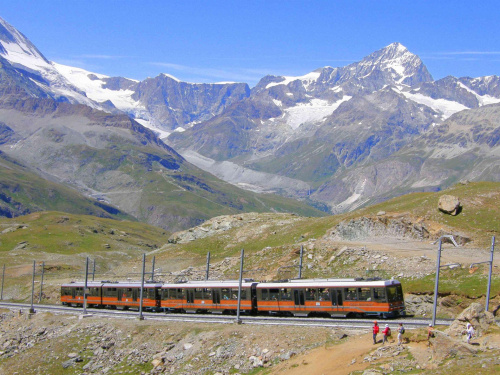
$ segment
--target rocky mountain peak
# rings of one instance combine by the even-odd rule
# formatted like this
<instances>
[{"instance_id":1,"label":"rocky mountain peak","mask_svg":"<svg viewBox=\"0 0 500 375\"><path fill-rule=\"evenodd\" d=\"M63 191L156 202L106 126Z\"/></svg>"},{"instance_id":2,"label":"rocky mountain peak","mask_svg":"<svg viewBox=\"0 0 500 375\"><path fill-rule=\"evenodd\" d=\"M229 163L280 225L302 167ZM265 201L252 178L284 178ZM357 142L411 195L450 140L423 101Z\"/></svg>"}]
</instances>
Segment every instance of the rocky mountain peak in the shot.
<instances>
[{"instance_id":1,"label":"rocky mountain peak","mask_svg":"<svg viewBox=\"0 0 500 375\"><path fill-rule=\"evenodd\" d=\"M383 48L374 52L366 57L359 63L352 64L348 67L351 71L355 71L357 77L364 78L376 72L382 73L386 79L392 80L395 84L404 84L412 86L417 83L434 81L432 77L420 58L416 55L410 52L406 47L399 43L393 43Z\"/></svg>"},{"instance_id":2,"label":"rocky mountain peak","mask_svg":"<svg viewBox=\"0 0 500 375\"><path fill-rule=\"evenodd\" d=\"M38 61L38 65L49 65L50 63L36 47L20 32L6 21L0 17L0 54L4 55L5 58L13 63L19 63L26 66L27 61L33 62Z\"/></svg>"}]
</instances>

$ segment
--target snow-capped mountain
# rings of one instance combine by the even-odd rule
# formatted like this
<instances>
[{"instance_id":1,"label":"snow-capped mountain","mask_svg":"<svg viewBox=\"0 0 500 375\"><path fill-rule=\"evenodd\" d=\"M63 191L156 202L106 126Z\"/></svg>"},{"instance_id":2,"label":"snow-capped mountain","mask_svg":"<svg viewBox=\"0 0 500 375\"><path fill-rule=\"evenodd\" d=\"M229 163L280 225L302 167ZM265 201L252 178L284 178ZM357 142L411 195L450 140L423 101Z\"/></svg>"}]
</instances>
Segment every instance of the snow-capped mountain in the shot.
<instances>
[{"instance_id":1,"label":"snow-capped mountain","mask_svg":"<svg viewBox=\"0 0 500 375\"><path fill-rule=\"evenodd\" d=\"M0 17L0 54L17 69L26 73L45 92L56 100L84 104L93 108L115 113L119 111L124 112L145 126L153 130L162 137L166 137L174 130L183 131L185 127L189 127L198 122L206 120L221 112L225 107L248 96L250 91L246 83L227 83L199 84L183 82L168 74L161 74L154 78L138 81L121 77L112 77L49 61L43 55L25 36Z\"/></svg>"},{"instance_id":2,"label":"snow-capped mountain","mask_svg":"<svg viewBox=\"0 0 500 375\"><path fill-rule=\"evenodd\" d=\"M360 61L341 67L324 67L300 76L264 76L252 90L244 83L199 84L183 82L168 74L163 74L140 81L119 77L112 77L48 61L28 39L5 21L0 18L0 67L6 71L15 70L5 76L13 83L0 86L5 90L12 86L21 87L30 95L83 104L107 112L122 112L153 130L190 161L229 182L258 191L271 191L310 199L336 212L353 208L370 200L383 199L393 188L399 192L414 188L422 189L439 187L451 172L435 168L430 174L439 178L423 178L419 183L409 180L419 174L411 168L422 163L422 156L409 167L406 161L388 162L420 138L421 155L426 153L426 144L432 148L441 147L443 138L435 136L434 132L453 132L450 119L465 119L456 112L468 111L476 117L497 119L497 112L487 108L500 102L500 76L456 78L450 76L435 81L420 58L399 43L394 43L368 55ZM389 165L395 169L412 170L406 187L399 186L398 181L388 177L385 186L376 176L387 175L379 169L367 168L367 165ZM488 140L477 151L487 154L492 150L484 146L497 147L494 141ZM474 130L483 138L495 137L495 129L486 131ZM399 171L394 174L401 176L406 172ZM474 156L478 161L483 154Z\"/></svg>"},{"instance_id":3,"label":"snow-capped mountain","mask_svg":"<svg viewBox=\"0 0 500 375\"><path fill-rule=\"evenodd\" d=\"M399 43L393 43L355 63L339 68L325 67L299 77L266 76L252 89L251 96L208 121L197 125L181 134L172 134L167 141L194 164L203 158L212 158L213 162L208 170L230 181L221 171L222 163L235 162L241 167L288 177L309 185L308 193L311 199L324 203L333 211L339 212L353 208L387 194L398 182L392 178L385 178L391 183L385 184L375 178L374 182L362 182L369 176L355 174L356 182L352 184L340 183L347 173L353 173L367 164L387 160L418 137L433 131L448 118L458 112L500 102L498 77L460 78L448 77L434 81L421 59ZM241 173L239 179L231 182L255 184L253 180L246 181ZM429 178L428 187L436 188Z\"/></svg>"},{"instance_id":4,"label":"snow-capped mountain","mask_svg":"<svg viewBox=\"0 0 500 375\"><path fill-rule=\"evenodd\" d=\"M58 71L54 63L47 60L44 56L25 36L4 20L0 18L0 55L10 62L13 67L29 76L31 80L35 83L46 93L50 96L59 101L66 101L88 105L98 109L99 105L88 98L85 93L74 86L63 76Z\"/></svg>"}]
</instances>

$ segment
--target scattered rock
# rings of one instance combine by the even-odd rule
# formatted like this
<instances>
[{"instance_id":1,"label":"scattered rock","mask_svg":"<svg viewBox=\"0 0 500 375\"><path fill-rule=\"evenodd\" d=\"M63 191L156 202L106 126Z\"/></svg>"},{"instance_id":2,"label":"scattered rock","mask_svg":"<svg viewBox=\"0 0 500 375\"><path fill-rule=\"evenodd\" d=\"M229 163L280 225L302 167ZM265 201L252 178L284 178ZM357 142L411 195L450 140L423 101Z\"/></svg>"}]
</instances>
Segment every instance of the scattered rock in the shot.
<instances>
[{"instance_id":1,"label":"scattered rock","mask_svg":"<svg viewBox=\"0 0 500 375\"><path fill-rule=\"evenodd\" d=\"M458 214L459 213L461 208L459 199L455 196L449 195L442 195L439 199L438 205L438 209L443 212L454 216Z\"/></svg>"},{"instance_id":2,"label":"scattered rock","mask_svg":"<svg viewBox=\"0 0 500 375\"><path fill-rule=\"evenodd\" d=\"M155 359L151 362L154 368L155 368L163 364L163 361L160 359Z\"/></svg>"},{"instance_id":3,"label":"scattered rock","mask_svg":"<svg viewBox=\"0 0 500 375\"><path fill-rule=\"evenodd\" d=\"M70 367L74 365L75 365L76 361L73 359L69 359L71 360L68 360L62 363L62 367L65 369Z\"/></svg>"}]
</instances>

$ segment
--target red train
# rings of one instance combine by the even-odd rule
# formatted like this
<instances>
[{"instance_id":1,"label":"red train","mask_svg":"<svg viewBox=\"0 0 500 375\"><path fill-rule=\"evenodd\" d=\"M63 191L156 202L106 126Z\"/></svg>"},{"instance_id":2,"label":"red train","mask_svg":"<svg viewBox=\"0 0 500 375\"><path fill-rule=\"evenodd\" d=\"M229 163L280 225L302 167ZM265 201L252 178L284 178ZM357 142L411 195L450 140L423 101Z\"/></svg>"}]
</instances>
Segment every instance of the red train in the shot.
<instances>
[{"instance_id":1,"label":"red train","mask_svg":"<svg viewBox=\"0 0 500 375\"><path fill-rule=\"evenodd\" d=\"M252 280L246 280L242 282L240 309L242 313L255 314L265 312L272 314L279 314L296 316L325 315L333 317L365 317L372 316L386 318L406 315L402 287L400 282L396 280L356 279L301 279L278 282L256 282ZM238 281L193 281L180 283L144 283L143 308L154 311L191 312L234 313L238 308ZM140 307L140 283L98 282L88 282L87 287L87 306L128 309ZM84 282L62 284L61 291L61 301L63 305L83 306L83 296Z\"/></svg>"}]
</instances>

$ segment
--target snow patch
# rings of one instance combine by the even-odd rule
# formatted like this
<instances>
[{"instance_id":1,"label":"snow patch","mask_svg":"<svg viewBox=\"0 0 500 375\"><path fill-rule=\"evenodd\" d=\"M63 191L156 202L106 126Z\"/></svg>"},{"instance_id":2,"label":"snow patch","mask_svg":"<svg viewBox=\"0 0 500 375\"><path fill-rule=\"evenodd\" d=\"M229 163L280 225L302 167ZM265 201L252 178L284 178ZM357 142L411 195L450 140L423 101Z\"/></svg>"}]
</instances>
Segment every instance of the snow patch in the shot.
<instances>
[{"instance_id":1,"label":"snow patch","mask_svg":"<svg viewBox=\"0 0 500 375\"><path fill-rule=\"evenodd\" d=\"M176 81L177 82L182 82L179 79L169 74L163 73L161 73L162 76L167 77L171 79Z\"/></svg>"},{"instance_id":2,"label":"snow patch","mask_svg":"<svg viewBox=\"0 0 500 375\"><path fill-rule=\"evenodd\" d=\"M413 101L427 106L438 112L442 113L442 118L445 119L449 118L453 114L463 110L469 109L469 108L459 103L451 101L444 99L433 99L430 97L417 93L401 92L404 96Z\"/></svg>"},{"instance_id":3,"label":"snow patch","mask_svg":"<svg viewBox=\"0 0 500 375\"><path fill-rule=\"evenodd\" d=\"M351 96L344 96L343 98L333 103L329 103L328 101L319 99L313 99L308 103L301 103L293 107L285 109L286 119L286 123L294 130L301 126L302 124L307 123L317 122L330 115L343 103L351 99Z\"/></svg>"},{"instance_id":4,"label":"snow patch","mask_svg":"<svg viewBox=\"0 0 500 375\"><path fill-rule=\"evenodd\" d=\"M283 76L283 81L279 82L275 82L269 83L266 87L266 89L279 85L287 85L292 82L295 81L300 80L306 86L307 86L311 83L317 81L318 77L319 79L320 73L318 72L312 72L303 76L295 77Z\"/></svg>"},{"instance_id":5,"label":"snow patch","mask_svg":"<svg viewBox=\"0 0 500 375\"><path fill-rule=\"evenodd\" d=\"M103 102L107 100L111 101L115 107L121 110L129 112L139 108L143 109L145 108L132 98L134 91L130 90L111 90L103 87L106 82L102 79L110 78L107 76L90 72L83 69L68 66L55 63L52 63L58 72L63 76L74 86L85 92L89 98L97 102ZM99 79L91 79L90 76L96 77Z\"/></svg>"},{"instance_id":6,"label":"snow patch","mask_svg":"<svg viewBox=\"0 0 500 375\"><path fill-rule=\"evenodd\" d=\"M500 103L500 98L496 98L488 95L480 95L476 92L462 83L463 82L458 82L459 86L463 88L474 95L475 95L478 100L480 106L482 106L490 104Z\"/></svg>"}]
</instances>

